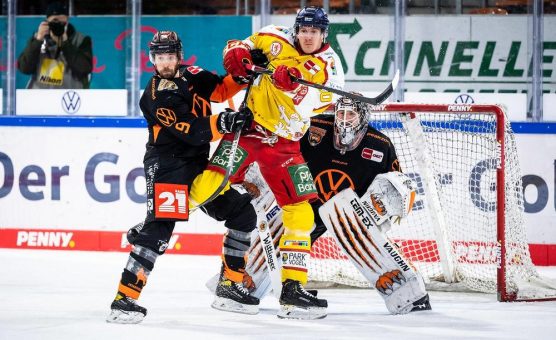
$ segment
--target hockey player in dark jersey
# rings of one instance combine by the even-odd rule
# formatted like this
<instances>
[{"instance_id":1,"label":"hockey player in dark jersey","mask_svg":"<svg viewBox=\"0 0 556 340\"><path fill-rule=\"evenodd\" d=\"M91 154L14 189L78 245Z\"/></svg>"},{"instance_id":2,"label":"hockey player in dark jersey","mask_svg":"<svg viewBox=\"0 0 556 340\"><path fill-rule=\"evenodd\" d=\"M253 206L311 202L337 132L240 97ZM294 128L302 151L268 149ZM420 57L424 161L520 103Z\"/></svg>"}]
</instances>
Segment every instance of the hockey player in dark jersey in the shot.
<instances>
[{"instance_id":1,"label":"hockey player in dark jersey","mask_svg":"<svg viewBox=\"0 0 556 340\"><path fill-rule=\"evenodd\" d=\"M311 126L306 136L302 139L301 148L303 154L306 159L317 189L319 200L313 202L312 206L315 213L316 228L311 233L312 243L327 230L318 213L318 208L335 194L346 188L352 188L359 196L363 195L378 174L394 171L401 171L395 149L389 138L379 131L368 125L368 112L367 105L355 100L342 96L335 105L335 115L321 115L311 119Z\"/></svg>"},{"instance_id":2,"label":"hockey player in dark jersey","mask_svg":"<svg viewBox=\"0 0 556 340\"><path fill-rule=\"evenodd\" d=\"M146 316L146 309L136 303L158 256L162 255L166 250L176 222L188 219L188 195L194 196L194 181L208 165L210 142L220 139L224 134L238 131L243 125L250 126L252 114L248 109L238 112L228 111L212 116L210 101L222 102L237 93L243 86L235 82L231 76L218 76L197 66L179 65L183 59L181 42L176 33L171 31L160 31L155 34L149 45L149 57L157 72L148 83L140 100L140 108L148 124L149 135L144 158L144 167L147 189L147 216L143 222L129 230L128 239L133 246L121 277L116 297L112 303L107 322L126 323L138 323ZM206 213L218 220L223 221L230 230L227 237L237 241L224 259L226 269L231 272L244 265L244 255L249 243L249 234L255 228L256 216L248 194L241 194L230 187L225 192L204 207ZM258 305L258 299L250 297L247 292L230 280L228 292L247 305ZM208 197L210 193L196 193L197 197ZM243 274L237 273L239 283L243 278ZM227 267L226 258L232 263Z\"/></svg>"}]
</instances>

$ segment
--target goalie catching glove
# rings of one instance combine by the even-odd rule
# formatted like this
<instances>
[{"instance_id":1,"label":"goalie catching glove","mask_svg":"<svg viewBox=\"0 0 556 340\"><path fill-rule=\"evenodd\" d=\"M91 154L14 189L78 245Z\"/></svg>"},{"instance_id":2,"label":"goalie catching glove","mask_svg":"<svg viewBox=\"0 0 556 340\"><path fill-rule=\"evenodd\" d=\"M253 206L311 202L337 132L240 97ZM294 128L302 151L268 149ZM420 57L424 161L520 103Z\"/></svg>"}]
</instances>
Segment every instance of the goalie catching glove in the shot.
<instances>
[{"instance_id":1,"label":"goalie catching glove","mask_svg":"<svg viewBox=\"0 0 556 340\"><path fill-rule=\"evenodd\" d=\"M364 206L370 210L371 215L382 232L387 232L391 226L391 222L397 222L406 217L412 209L415 199L415 186L410 178L398 171L394 171L377 175L361 199Z\"/></svg>"},{"instance_id":2,"label":"goalie catching glove","mask_svg":"<svg viewBox=\"0 0 556 340\"><path fill-rule=\"evenodd\" d=\"M224 67L227 73L231 75L234 79L238 80L238 79L242 82L246 82L246 80L249 76L246 69L244 65L247 64L253 64L249 46L242 41L238 40L229 40L223 52L223 59Z\"/></svg>"}]
</instances>

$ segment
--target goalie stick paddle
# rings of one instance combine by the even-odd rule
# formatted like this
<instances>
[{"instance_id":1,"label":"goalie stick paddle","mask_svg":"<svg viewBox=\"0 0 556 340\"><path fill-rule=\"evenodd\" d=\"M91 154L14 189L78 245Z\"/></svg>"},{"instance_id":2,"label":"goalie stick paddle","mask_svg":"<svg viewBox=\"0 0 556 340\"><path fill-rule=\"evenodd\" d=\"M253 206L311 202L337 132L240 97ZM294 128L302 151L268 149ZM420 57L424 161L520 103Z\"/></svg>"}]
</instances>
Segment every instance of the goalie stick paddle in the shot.
<instances>
[{"instance_id":1,"label":"goalie stick paddle","mask_svg":"<svg viewBox=\"0 0 556 340\"><path fill-rule=\"evenodd\" d=\"M228 162L225 175L222 181L219 186L206 200L195 207L190 210L195 211L196 209L201 208L215 199L219 195L226 185L228 181L232 171L241 133L243 129L243 123L239 130L235 133L230 150ZM250 78L245 94L244 98L240 106L238 112L245 108L247 100L248 95L256 76Z\"/></svg>"},{"instance_id":2,"label":"goalie stick paddle","mask_svg":"<svg viewBox=\"0 0 556 340\"><path fill-rule=\"evenodd\" d=\"M274 239L270 231L270 224L266 217L265 211L253 204L255 208L258 218L257 230L258 232L267 268L273 295L278 299L280 299L282 287L281 278L281 263L277 257L274 245ZM275 201L269 210L273 210L277 205Z\"/></svg>"},{"instance_id":3,"label":"goalie stick paddle","mask_svg":"<svg viewBox=\"0 0 556 340\"><path fill-rule=\"evenodd\" d=\"M399 70L397 70L392 81L382 93L375 97L365 97L349 92L338 89L315 83L292 76L291 77L294 82L311 87L319 89L338 94L342 96L346 97L373 105L381 104L383 102L393 93L397 86L399 81ZM257 74L261 74L272 75L273 71L265 68L250 64L245 64L245 67L250 71Z\"/></svg>"},{"instance_id":4,"label":"goalie stick paddle","mask_svg":"<svg viewBox=\"0 0 556 340\"><path fill-rule=\"evenodd\" d=\"M257 231L251 234L251 243L248 253L245 270L252 278L255 288L250 294L255 297L262 299L266 293L272 290L274 296L279 300L282 288L281 277L281 261L277 254L275 247L283 232L283 225L280 218L281 210L268 186L262 177L256 163L253 163L250 167L245 176L245 181L257 188L258 194L251 201L257 215ZM220 274L216 274L206 282L206 287L214 294L219 281ZM237 190L241 190L237 186Z\"/></svg>"}]
</instances>

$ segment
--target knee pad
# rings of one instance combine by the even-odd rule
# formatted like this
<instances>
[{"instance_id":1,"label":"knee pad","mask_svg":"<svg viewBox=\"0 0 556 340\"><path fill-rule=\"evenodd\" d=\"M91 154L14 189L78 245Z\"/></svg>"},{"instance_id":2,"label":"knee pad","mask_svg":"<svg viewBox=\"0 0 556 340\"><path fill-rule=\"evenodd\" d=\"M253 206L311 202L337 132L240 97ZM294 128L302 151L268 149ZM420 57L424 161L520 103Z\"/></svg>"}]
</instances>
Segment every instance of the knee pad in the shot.
<instances>
[{"instance_id":1,"label":"knee pad","mask_svg":"<svg viewBox=\"0 0 556 340\"><path fill-rule=\"evenodd\" d=\"M204 211L210 216L218 221L226 221L225 226L230 229L246 232L250 232L255 229L256 225L257 217L254 207L250 204L252 197L247 193L242 194L232 188L231 188L207 204L203 207Z\"/></svg>"},{"instance_id":2,"label":"knee pad","mask_svg":"<svg viewBox=\"0 0 556 340\"><path fill-rule=\"evenodd\" d=\"M176 222L170 221L154 221L143 224L142 223L135 226L128 231L128 240L130 244L142 246L155 252L161 256L169 246L169 242Z\"/></svg>"},{"instance_id":3,"label":"knee pad","mask_svg":"<svg viewBox=\"0 0 556 340\"><path fill-rule=\"evenodd\" d=\"M282 206L283 214L283 221L285 229L285 234L290 234L309 235L313 227L314 219L314 214L311 205L306 201L294 204L286 205Z\"/></svg>"}]
</instances>

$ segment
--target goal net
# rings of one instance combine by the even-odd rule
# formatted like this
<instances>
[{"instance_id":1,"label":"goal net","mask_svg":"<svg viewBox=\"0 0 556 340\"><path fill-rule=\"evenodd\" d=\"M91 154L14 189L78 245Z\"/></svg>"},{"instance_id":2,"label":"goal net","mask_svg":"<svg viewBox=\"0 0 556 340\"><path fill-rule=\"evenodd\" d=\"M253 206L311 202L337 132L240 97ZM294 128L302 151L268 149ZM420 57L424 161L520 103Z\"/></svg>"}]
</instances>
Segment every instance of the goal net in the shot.
<instances>
[{"instance_id":1,"label":"goal net","mask_svg":"<svg viewBox=\"0 0 556 340\"><path fill-rule=\"evenodd\" d=\"M543 299L556 296L553 283L539 277L530 257L523 218L523 190L515 137L501 107L492 105L433 105L394 103L374 106L370 124L386 134L395 146L402 170L416 182L418 197L410 214L398 225L394 225L387 235L424 277L429 287L451 287L498 294L500 301ZM309 268L310 281L321 283L368 287L368 283L336 246L333 239L325 234L313 246L312 259Z\"/></svg>"}]
</instances>

